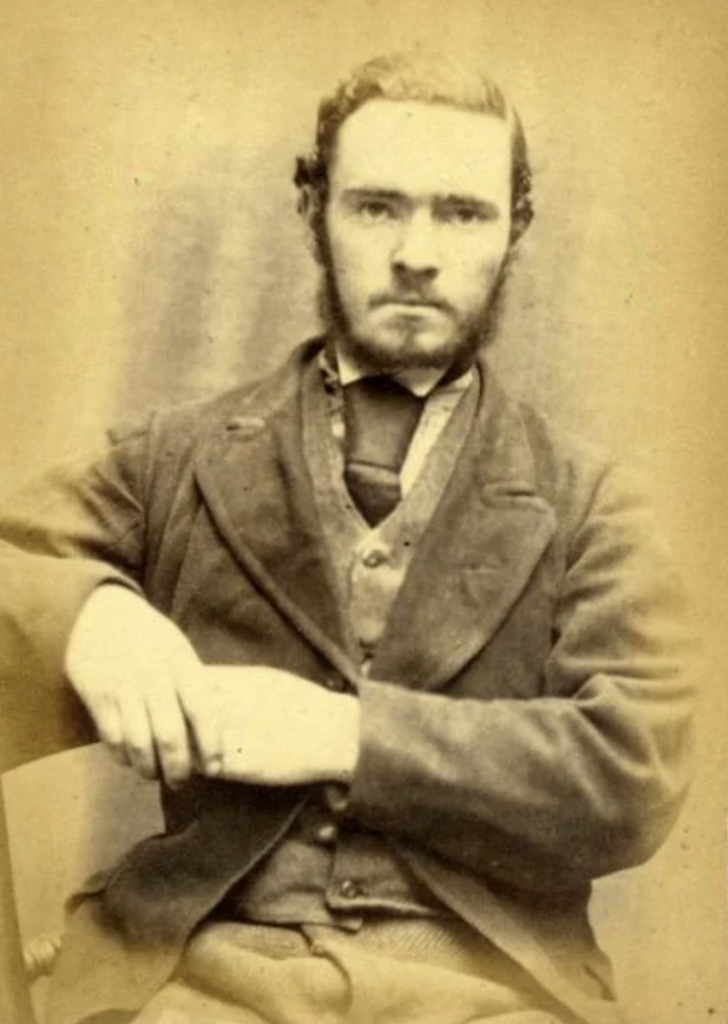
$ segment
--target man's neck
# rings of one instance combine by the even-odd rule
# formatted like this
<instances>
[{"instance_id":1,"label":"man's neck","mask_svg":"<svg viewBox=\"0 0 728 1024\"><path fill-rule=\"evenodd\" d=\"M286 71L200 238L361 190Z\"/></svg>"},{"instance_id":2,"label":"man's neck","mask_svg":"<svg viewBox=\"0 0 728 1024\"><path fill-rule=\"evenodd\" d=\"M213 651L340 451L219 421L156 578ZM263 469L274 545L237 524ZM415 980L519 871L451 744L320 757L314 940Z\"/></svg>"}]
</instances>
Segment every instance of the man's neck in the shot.
<instances>
[{"instance_id":1,"label":"man's neck","mask_svg":"<svg viewBox=\"0 0 728 1024\"><path fill-rule=\"evenodd\" d=\"M334 336L327 348L328 355L336 367L341 385L345 386L363 378L381 374L381 370L352 354ZM416 367L389 374L396 382L418 397L425 398L438 387L446 377L449 383L455 383L446 368L425 367ZM472 371L470 367L456 377L458 382L468 380Z\"/></svg>"}]
</instances>

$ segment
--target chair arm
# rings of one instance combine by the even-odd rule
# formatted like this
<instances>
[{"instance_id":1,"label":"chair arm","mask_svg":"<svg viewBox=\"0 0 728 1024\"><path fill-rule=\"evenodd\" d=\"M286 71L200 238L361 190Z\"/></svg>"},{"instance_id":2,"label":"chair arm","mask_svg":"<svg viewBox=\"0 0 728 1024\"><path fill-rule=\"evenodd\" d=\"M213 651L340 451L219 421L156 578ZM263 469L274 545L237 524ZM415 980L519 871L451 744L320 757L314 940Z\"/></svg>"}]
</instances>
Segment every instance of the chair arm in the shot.
<instances>
[{"instance_id":1,"label":"chair arm","mask_svg":"<svg viewBox=\"0 0 728 1024\"><path fill-rule=\"evenodd\" d=\"M79 699L70 687L60 688L42 688L31 685L23 685L22 681L0 678L0 775L22 765L62 751L95 742L97 738L91 720Z\"/></svg>"},{"instance_id":2,"label":"chair arm","mask_svg":"<svg viewBox=\"0 0 728 1024\"><path fill-rule=\"evenodd\" d=\"M28 987L20 940L17 915L13 892L13 884L3 794L0 785L0 1020L5 1024L36 1024Z\"/></svg>"}]
</instances>

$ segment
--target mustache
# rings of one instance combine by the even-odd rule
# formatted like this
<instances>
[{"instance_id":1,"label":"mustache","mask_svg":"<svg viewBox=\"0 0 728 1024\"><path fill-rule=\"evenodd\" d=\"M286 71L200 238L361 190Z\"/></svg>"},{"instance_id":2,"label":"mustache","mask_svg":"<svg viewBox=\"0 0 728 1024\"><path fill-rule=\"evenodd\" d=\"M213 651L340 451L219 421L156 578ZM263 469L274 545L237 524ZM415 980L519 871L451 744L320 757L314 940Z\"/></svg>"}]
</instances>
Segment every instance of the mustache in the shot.
<instances>
[{"instance_id":1,"label":"mustache","mask_svg":"<svg viewBox=\"0 0 728 1024\"><path fill-rule=\"evenodd\" d=\"M427 290L415 290L409 289L405 291L390 290L378 292L371 296L368 304L372 310L385 305L393 304L431 307L443 312L452 314L455 312L452 306L445 300Z\"/></svg>"}]
</instances>

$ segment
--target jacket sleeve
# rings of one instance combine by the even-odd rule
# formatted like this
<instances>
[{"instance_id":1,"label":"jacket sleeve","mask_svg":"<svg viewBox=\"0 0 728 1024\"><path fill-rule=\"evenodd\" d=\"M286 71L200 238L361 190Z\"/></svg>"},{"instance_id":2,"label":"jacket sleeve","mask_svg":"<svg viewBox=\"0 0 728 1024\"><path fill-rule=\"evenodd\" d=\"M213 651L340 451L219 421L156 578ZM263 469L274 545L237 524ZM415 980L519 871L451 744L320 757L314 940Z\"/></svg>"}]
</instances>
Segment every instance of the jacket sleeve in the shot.
<instances>
[{"instance_id":1,"label":"jacket sleeve","mask_svg":"<svg viewBox=\"0 0 728 1024\"><path fill-rule=\"evenodd\" d=\"M659 545L644 501L612 468L602 474L585 512L570 533L567 567L554 615L552 649L543 670L539 696L532 699L473 700L440 693L424 693L369 679L361 683L362 726L360 759L350 793L347 813L366 825L484 876L521 889L544 892L578 888L598 876L643 862L659 846L675 819L687 787L693 693L686 670L690 647L686 602L668 558Z\"/></svg>"},{"instance_id":2,"label":"jacket sleeve","mask_svg":"<svg viewBox=\"0 0 728 1024\"><path fill-rule=\"evenodd\" d=\"M63 676L65 649L74 622L88 596L100 583L111 582L138 589L143 569L144 529L143 500L146 430L140 427L111 436L110 448L94 462L58 468L11 499L0 512L0 757L3 771L17 763L90 739L93 735L78 702Z\"/></svg>"}]
</instances>

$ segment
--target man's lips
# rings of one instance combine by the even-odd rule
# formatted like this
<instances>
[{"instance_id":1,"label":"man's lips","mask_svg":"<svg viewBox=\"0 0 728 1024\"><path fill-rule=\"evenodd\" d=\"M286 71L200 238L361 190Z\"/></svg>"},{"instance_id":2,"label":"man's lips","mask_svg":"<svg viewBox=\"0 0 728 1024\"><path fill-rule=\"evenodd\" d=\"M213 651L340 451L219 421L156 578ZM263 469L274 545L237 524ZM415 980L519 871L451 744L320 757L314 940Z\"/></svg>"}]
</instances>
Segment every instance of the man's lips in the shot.
<instances>
[{"instance_id":1,"label":"man's lips","mask_svg":"<svg viewBox=\"0 0 728 1024\"><path fill-rule=\"evenodd\" d=\"M372 308L376 308L384 306L391 306L404 307L414 309L432 309L444 312L448 311L448 305L440 300L415 297L406 297L390 296L388 295L375 298L371 303Z\"/></svg>"}]
</instances>

